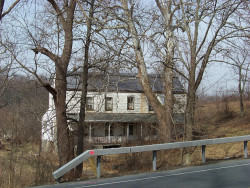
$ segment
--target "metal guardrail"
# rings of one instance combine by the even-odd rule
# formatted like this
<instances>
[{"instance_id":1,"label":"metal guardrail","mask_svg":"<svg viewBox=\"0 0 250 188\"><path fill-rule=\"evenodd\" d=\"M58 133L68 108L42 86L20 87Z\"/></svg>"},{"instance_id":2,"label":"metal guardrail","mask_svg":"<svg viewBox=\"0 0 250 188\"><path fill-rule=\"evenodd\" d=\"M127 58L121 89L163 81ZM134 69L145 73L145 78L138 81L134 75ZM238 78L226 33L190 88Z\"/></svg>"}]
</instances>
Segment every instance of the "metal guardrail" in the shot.
<instances>
[{"instance_id":1,"label":"metal guardrail","mask_svg":"<svg viewBox=\"0 0 250 188\"><path fill-rule=\"evenodd\" d=\"M193 147L198 146L202 146L202 162L204 163L206 162L205 153L205 149L206 145L222 144L227 143L240 142L244 142L244 157L246 158L248 157L247 148L247 142L250 141L250 134L245 136L231 137L211 139L191 141L181 142L158 144L138 146L126 147L117 148L103 149L88 150L83 153L54 172L52 174L55 179L59 182L60 182L60 178L69 171L84 161L93 156L97 156L97 178L101 177L100 169L101 161L101 156L106 155L122 154L129 153L133 153L151 151L153 152L153 171L156 171L156 152L160 150L174 149L179 148Z\"/></svg>"}]
</instances>

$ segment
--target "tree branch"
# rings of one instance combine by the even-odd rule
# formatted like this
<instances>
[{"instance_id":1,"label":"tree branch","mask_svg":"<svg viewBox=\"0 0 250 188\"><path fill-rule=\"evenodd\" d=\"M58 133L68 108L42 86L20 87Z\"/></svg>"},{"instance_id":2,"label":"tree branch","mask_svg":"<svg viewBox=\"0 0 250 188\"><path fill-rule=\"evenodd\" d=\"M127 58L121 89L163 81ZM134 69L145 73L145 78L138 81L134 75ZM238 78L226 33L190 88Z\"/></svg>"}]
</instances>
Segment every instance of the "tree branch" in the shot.
<instances>
[{"instance_id":1,"label":"tree branch","mask_svg":"<svg viewBox=\"0 0 250 188\"><path fill-rule=\"evenodd\" d=\"M9 8L7 11L2 14L2 9L1 11L0 20L6 15L9 13L10 13L10 12L20 1L21 0L16 0ZM3 6L4 5L4 1L1 1L1 5ZM3 8L2 6L1 8Z\"/></svg>"},{"instance_id":2,"label":"tree branch","mask_svg":"<svg viewBox=\"0 0 250 188\"><path fill-rule=\"evenodd\" d=\"M52 94L54 98L56 98L57 92L49 83L45 83L38 75L36 71L33 71L31 70L21 62L13 52L13 51L6 46L4 45L5 47L11 54L17 63L24 69L28 72L35 76L41 85L45 88Z\"/></svg>"},{"instance_id":3,"label":"tree branch","mask_svg":"<svg viewBox=\"0 0 250 188\"><path fill-rule=\"evenodd\" d=\"M47 0L52 6L56 12L58 17L59 17L60 21L65 29L66 25L67 26L65 19L63 16L63 12L62 12L57 4L54 0Z\"/></svg>"},{"instance_id":4,"label":"tree branch","mask_svg":"<svg viewBox=\"0 0 250 188\"><path fill-rule=\"evenodd\" d=\"M60 58L60 57L54 54L47 49L43 47L39 46L35 47L37 48L32 49L37 55L39 52L45 55L50 58L53 62L57 63Z\"/></svg>"}]
</instances>

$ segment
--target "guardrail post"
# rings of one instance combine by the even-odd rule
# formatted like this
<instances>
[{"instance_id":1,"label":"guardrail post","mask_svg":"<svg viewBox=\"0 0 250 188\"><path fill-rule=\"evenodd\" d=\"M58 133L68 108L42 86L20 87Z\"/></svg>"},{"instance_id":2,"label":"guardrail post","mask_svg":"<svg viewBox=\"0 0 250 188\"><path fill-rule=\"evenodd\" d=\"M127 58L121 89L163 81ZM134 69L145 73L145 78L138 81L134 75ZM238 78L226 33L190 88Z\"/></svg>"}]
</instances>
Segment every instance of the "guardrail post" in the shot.
<instances>
[{"instance_id":1,"label":"guardrail post","mask_svg":"<svg viewBox=\"0 0 250 188\"><path fill-rule=\"evenodd\" d=\"M97 167L96 165L97 174L97 178L100 178L101 176L101 171L100 173L101 169L101 156L97 156L97 165L96 163Z\"/></svg>"},{"instance_id":2,"label":"guardrail post","mask_svg":"<svg viewBox=\"0 0 250 188\"><path fill-rule=\"evenodd\" d=\"M205 151L206 145L202 145L202 162L205 163L206 162Z\"/></svg>"},{"instance_id":3,"label":"guardrail post","mask_svg":"<svg viewBox=\"0 0 250 188\"><path fill-rule=\"evenodd\" d=\"M153 153L153 171L156 171L156 150L154 150Z\"/></svg>"},{"instance_id":4,"label":"guardrail post","mask_svg":"<svg viewBox=\"0 0 250 188\"><path fill-rule=\"evenodd\" d=\"M248 157L247 146L247 142L249 141L244 141L244 157L247 158Z\"/></svg>"},{"instance_id":5,"label":"guardrail post","mask_svg":"<svg viewBox=\"0 0 250 188\"><path fill-rule=\"evenodd\" d=\"M59 179L56 179L57 184L60 184L61 180L61 177L57 178Z\"/></svg>"}]
</instances>

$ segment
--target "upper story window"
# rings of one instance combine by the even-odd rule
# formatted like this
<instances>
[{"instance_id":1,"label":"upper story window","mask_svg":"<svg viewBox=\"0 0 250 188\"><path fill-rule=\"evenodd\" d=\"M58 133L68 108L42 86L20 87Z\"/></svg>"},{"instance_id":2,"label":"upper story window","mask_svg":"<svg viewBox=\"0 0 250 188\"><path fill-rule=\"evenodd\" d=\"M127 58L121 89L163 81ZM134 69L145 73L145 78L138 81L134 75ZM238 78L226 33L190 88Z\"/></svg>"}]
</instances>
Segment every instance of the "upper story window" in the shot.
<instances>
[{"instance_id":1,"label":"upper story window","mask_svg":"<svg viewBox=\"0 0 250 188\"><path fill-rule=\"evenodd\" d=\"M154 111L152 107L148 101L148 111Z\"/></svg>"},{"instance_id":2,"label":"upper story window","mask_svg":"<svg viewBox=\"0 0 250 188\"><path fill-rule=\"evenodd\" d=\"M87 97L86 100L86 110L89 111L93 111L94 109L94 97Z\"/></svg>"},{"instance_id":3,"label":"upper story window","mask_svg":"<svg viewBox=\"0 0 250 188\"><path fill-rule=\"evenodd\" d=\"M106 97L105 100L105 111L112 111L113 109L113 101L112 97Z\"/></svg>"},{"instance_id":4,"label":"upper story window","mask_svg":"<svg viewBox=\"0 0 250 188\"><path fill-rule=\"evenodd\" d=\"M134 110L134 97L130 96L128 97L127 98L127 110Z\"/></svg>"}]
</instances>

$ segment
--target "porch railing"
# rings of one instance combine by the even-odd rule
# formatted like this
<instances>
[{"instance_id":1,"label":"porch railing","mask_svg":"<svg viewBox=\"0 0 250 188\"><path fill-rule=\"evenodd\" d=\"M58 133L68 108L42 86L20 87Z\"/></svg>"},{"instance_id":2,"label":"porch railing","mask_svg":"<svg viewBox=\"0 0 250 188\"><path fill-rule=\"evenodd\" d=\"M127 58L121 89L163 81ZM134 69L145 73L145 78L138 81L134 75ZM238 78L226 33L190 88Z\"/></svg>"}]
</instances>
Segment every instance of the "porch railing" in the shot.
<instances>
[{"instance_id":1,"label":"porch railing","mask_svg":"<svg viewBox=\"0 0 250 188\"><path fill-rule=\"evenodd\" d=\"M125 142L131 139L126 136L105 136L103 137L90 137L92 138L86 137L85 141L91 143L101 143L99 144L104 143L120 143Z\"/></svg>"},{"instance_id":2,"label":"porch railing","mask_svg":"<svg viewBox=\"0 0 250 188\"><path fill-rule=\"evenodd\" d=\"M158 139L158 137L156 136L147 136L140 138L142 137L136 136L113 136L107 137L109 136L99 137L93 137L89 138L88 136L86 137L85 138L85 142L101 144L108 143L124 143L128 141L143 140L148 141L152 141Z\"/></svg>"}]
</instances>

